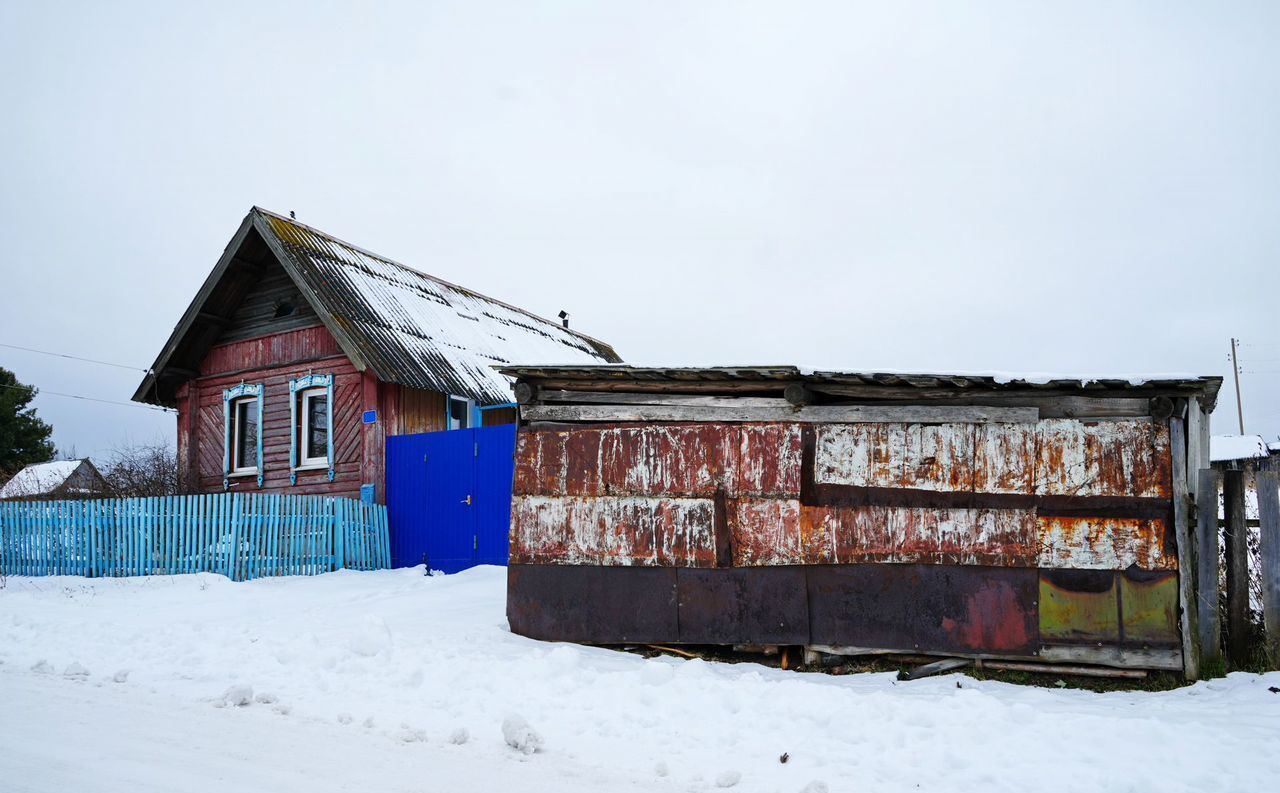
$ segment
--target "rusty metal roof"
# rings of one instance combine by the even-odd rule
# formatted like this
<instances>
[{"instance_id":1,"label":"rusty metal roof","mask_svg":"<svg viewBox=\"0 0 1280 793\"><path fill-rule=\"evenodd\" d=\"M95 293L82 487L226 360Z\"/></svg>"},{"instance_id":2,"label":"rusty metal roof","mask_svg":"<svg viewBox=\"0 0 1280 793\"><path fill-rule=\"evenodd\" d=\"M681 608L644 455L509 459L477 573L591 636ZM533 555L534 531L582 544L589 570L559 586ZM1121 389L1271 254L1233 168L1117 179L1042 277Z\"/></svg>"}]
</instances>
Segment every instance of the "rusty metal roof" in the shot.
<instances>
[{"instance_id":1,"label":"rusty metal roof","mask_svg":"<svg viewBox=\"0 0 1280 793\"><path fill-rule=\"evenodd\" d=\"M357 368L371 370L381 381L473 398L484 405L511 401L510 381L494 367L521 363L578 364L621 361L610 345L506 303L418 271L286 217L256 207L251 210L134 397L138 401L171 404L177 384L190 375L218 335L218 324L247 292L250 277L268 256L279 261Z\"/></svg>"},{"instance_id":2,"label":"rusty metal roof","mask_svg":"<svg viewBox=\"0 0 1280 793\"><path fill-rule=\"evenodd\" d=\"M809 370L794 366L684 367L640 367L624 365L577 365L573 366L500 366L501 373L522 380L640 382L757 383L764 387L781 386L794 382L814 385L868 386L886 391L906 389L929 389L959 392L1019 391L1032 390L1049 393L1078 393L1098 395L1119 395L1123 392L1150 394L1154 392L1202 396L1210 406L1215 402L1223 378L1190 374L1162 375L1020 375L1008 373L906 373Z\"/></svg>"}]
</instances>

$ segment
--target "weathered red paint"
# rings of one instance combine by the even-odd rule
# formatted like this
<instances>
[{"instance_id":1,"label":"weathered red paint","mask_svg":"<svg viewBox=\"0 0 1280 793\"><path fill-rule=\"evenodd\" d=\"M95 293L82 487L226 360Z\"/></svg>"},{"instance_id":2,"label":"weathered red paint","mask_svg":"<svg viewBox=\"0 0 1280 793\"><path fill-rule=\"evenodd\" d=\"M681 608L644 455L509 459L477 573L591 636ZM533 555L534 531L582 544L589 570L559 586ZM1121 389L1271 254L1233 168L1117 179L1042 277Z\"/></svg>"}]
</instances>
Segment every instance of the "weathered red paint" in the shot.
<instances>
[{"instance_id":1,"label":"weathered red paint","mask_svg":"<svg viewBox=\"0 0 1280 793\"><path fill-rule=\"evenodd\" d=\"M717 544L714 532L714 503L711 499L638 497L632 496L589 498L552 498L540 496L517 496L513 499L511 558L513 563L715 567L717 559Z\"/></svg>"},{"instance_id":2,"label":"weathered red paint","mask_svg":"<svg viewBox=\"0 0 1280 793\"><path fill-rule=\"evenodd\" d=\"M624 532L636 522L635 505L615 497L682 498L719 499L719 523L706 529L727 539L731 563L740 566L886 562L1048 567L1173 569L1176 555L1166 552L1167 521L1148 517L1113 517L1125 509L1163 510L1159 497L1168 492L1168 432L1147 421L1086 422L1054 420L1031 424L852 424L804 428L797 424L680 424L593 426L521 431L517 448L516 494L575 501L564 513L565 531L586 537L604 530ZM519 558L561 560L556 532L522 530L526 513L514 513L513 551ZM602 565L661 564L662 555L627 550L658 541L598 543L591 558ZM805 483L805 437L812 437L810 481ZM1070 512L1038 516L1040 499ZM712 555L671 562L691 565L716 564ZM645 531L665 530L662 525L648 522ZM828 495L832 488L849 492L847 497ZM588 514L592 525L574 524Z\"/></svg>"},{"instance_id":3,"label":"weathered red paint","mask_svg":"<svg viewBox=\"0 0 1280 793\"><path fill-rule=\"evenodd\" d=\"M200 375L205 376L276 367L285 364L345 357L333 336L325 327L318 325L313 327L294 330L214 346L209 350L200 366Z\"/></svg>"},{"instance_id":4,"label":"weathered red paint","mask_svg":"<svg viewBox=\"0 0 1280 793\"><path fill-rule=\"evenodd\" d=\"M610 495L632 495L710 497L720 491L728 495L798 497L800 489L802 444L801 427L790 424L754 424L732 425L698 424L657 425L555 430L522 431L518 439L515 484L516 494L591 497Z\"/></svg>"},{"instance_id":5,"label":"weathered red paint","mask_svg":"<svg viewBox=\"0 0 1280 793\"><path fill-rule=\"evenodd\" d=\"M222 491L225 428L222 391L241 382L262 384L265 390L263 436L264 490L298 494L325 494L359 498L362 484L376 484L376 499L385 500L385 435L397 428L400 387L382 383L370 374L358 371L325 328L317 326L213 346L200 365L201 376L180 386L178 429L179 459L185 483L202 492ZM290 482L289 452L291 431L289 380L311 373L334 375L333 436L335 455L335 479L330 482L326 470L298 470L296 485ZM232 477L233 489L258 490L256 477ZM364 425L360 414L368 410L378 410L378 422Z\"/></svg>"},{"instance_id":6,"label":"weathered red paint","mask_svg":"<svg viewBox=\"0 0 1280 793\"><path fill-rule=\"evenodd\" d=\"M1048 419L1023 423L731 423L703 422L542 424L520 429L508 612L513 630L544 638L612 642L643 635L662 642L807 643L839 652L921 652L1172 668L1180 663L1177 559L1172 538L1172 461L1168 426L1147 416L1101 420ZM718 404L731 404L733 394L761 398L769 391L734 384L742 390L716 394ZM1117 405L1132 417L1137 399ZM545 400L578 399L573 394L544 395Z\"/></svg>"},{"instance_id":7,"label":"weathered red paint","mask_svg":"<svg viewBox=\"0 0 1280 793\"><path fill-rule=\"evenodd\" d=\"M1034 567L1036 563L1035 514L1028 510L939 509L887 506L833 507L806 507L802 511L803 532L805 536L803 563L914 562L1021 567Z\"/></svg>"},{"instance_id":8,"label":"weathered red paint","mask_svg":"<svg viewBox=\"0 0 1280 793\"><path fill-rule=\"evenodd\" d=\"M1025 617L1027 606L1025 601L1008 581L988 578L972 591L964 594L964 619L942 618L942 628L961 645L972 650L996 651L1026 647L1038 639L1038 633Z\"/></svg>"}]
</instances>

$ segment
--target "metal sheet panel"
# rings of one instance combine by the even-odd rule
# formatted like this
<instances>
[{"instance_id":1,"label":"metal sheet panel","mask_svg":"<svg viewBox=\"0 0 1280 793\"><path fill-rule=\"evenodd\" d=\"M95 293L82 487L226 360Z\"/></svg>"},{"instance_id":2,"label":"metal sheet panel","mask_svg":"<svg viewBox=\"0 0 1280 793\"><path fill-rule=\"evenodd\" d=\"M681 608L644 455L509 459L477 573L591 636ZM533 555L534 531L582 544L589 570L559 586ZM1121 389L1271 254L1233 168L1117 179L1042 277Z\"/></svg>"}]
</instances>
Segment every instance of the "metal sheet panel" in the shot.
<instances>
[{"instance_id":1,"label":"metal sheet panel","mask_svg":"<svg viewBox=\"0 0 1280 793\"><path fill-rule=\"evenodd\" d=\"M1040 601L1039 610L1039 630L1044 643L1118 643L1120 639L1120 621L1116 592L1115 575L1110 571L1076 570L1041 571L1039 582Z\"/></svg>"},{"instance_id":2,"label":"metal sheet panel","mask_svg":"<svg viewBox=\"0 0 1280 793\"><path fill-rule=\"evenodd\" d=\"M453 572L473 566L476 541L475 513L468 501L473 501L474 451L472 432L456 431L389 437L386 442L388 469L388 517L391 530L392 562L395 567L413 566L424 563L435 569Z\"/></svg>"},{"instance_id":3,"label":"metal sheet panel","mask_svg":"<svg viewBox=\"0 0 1280 793\"><path fill-rule=\"evenodd\" d=\"M895 488L970 492L973 488L974 424L937 424L869 423L865 424L820 426L816 432L815 482L822 484L836 484L860 487Z\"/></svg>"},{"instance_id":4,"label":"metal sheet panel","mask_svg":"<svg viewBox=\"0 0 1280 793\"><path fill-rule=\"evenodd\" d=\"M537 639L607 644L669 642L678 640L677 578L675 568L538 565L512 564L508 570L507 616L512 632Z\"/></svg>"},{"instance_id":5,"label":"metal sheet panel","mask_svg":"<svg viewBox=\"0 0 1280 793\"><path fill-rule=\"evenodd\" d=\"M679 642L694 644L730 644L739 643L796 645L809 643L809 624L805 569L797 567L759 569L681 569L677 571L679 598Z\"/></svg>"},{"instance_id":6,"label":"metal sheet panel","mask_svg":"<svg viewBox=\"0 0 1280 793\"><path fill-rule=\"evenodd\" d=\"M809 563L811 553L806 549L805 538L802 532L799 501L791 499L735 499L727 503L726 514L733 566L790 565Z\"/></svg>"},{"instance_id":7,"label":"metal sheet panel","mask_svg":"<svg viewBox=\"0 0 1280 793\"><path fill-rule=\"evenodd\" d=\"M512 457L515 449L516 425L506 424L468 430L475 443L475 479L472 509L475 513L476 535L475 564L489 564L504 565L508 563L513 481Z\"/></svg>"},{"instance_id":8,"label":"metal sheet panel","mask_svg":"<svg viewBox=\"0 0 1280 793\"><path fill-rule=\"evenodd\" d=\"M1055 418L1034 424L947 424L929 425L890 423L818 427L816 434L815 483L867 488L890 488L950 492L1034 494L1052 496L1170 498L1170 465L1168 431L1162 424L1138 420L1091 422Z\"/></svg>"},{"instance_id":9,"label":"metal sheet panel","mask_svg":"<svg viewBox=\"0 0 1280 793\"><path fill-rule=\"evenodd\" d=\"M717 493L758 496L797 496L800 490L802 455L802 429L795 424L770 424L724 425L697 423L575 428L571 430L522 430L517 455L516 493L527 495L562 495L587 497L627 495L710 497Z\"/></svg>"},{"instance_id":10,"label":"metal sheet panel","mask_svg":"<svg viewBox=\"0 0 1280 793\"><path fill-rule=\"evenodd\" d=\"M1120 589L1121 617L1124 639L1127 644L1149 647L1161 646L1181 648L1178 620L1178 585L1177 574L1172 572L1150 572L1130 569L1123 572L1118 578Z\"/></svg>"},{"instance_id":11,"label":"metal sheet panel","mask_svg":"<svg viewBox=\"0 0 1280 793\"><path fill-rule=\"evenodd\" d=\"M856 506L852 507L804 506L801 510L802 555L794 563L925 562L943 564L979 564L1001 566L1034 567L1036 562L1036 523L1034 511L886 506Z\"/></svg>"},{"instance_id":12,"label":"metal sheet panel","mask_svg":"<svg viewBox=\"0 0 1280 793\"><path fill-rule=\"evenodd\" d=\"M1177 568L1177 553L1166 547L1168 527L1167 521L1158 519L1042 517L1037 519L1038 566L1049 568L1102 569L1121 570L1134 566L1147 570L1172 570Z\"/></svg>"},{"instance_id":13,"label":"metal sheet panel","mask_svg":"<svg viewBox=\"0 0 1280 793\"><path fill-rule=\"evenodd\" d=\"M862 646L908 651L1033 655L1037 647L1037 572L1029 569L922 565L859 564L808 567L811 641L816 644Z\"/></svg>"},{"instance_id":14,"label":"metal sheet panel","mask_svg":"<svg viewBox=\"0 0 1280 793\"><path fill-rule=\"evenodd\" d=\"M1042 495L1170 498L1172 477L1168 427L1159 422L1126 421L1084 422L1068 419L1042 420L1038 426L1036 473L1036 493Z\"/></svg>"},{"instance_id":15,"label":"metal sheet panel","mask_svg":"<svg viewBox=\"0 0 1280 793\"><path fill-rule=\"evenodd\" d=\"M714 566L718 558L714 525L715 505L711 499L660 498L636 496L589 498L563 498L540 496L515 496L512 510L512 561L521 563L623 565Z\"/></svg>"}]
</instances>

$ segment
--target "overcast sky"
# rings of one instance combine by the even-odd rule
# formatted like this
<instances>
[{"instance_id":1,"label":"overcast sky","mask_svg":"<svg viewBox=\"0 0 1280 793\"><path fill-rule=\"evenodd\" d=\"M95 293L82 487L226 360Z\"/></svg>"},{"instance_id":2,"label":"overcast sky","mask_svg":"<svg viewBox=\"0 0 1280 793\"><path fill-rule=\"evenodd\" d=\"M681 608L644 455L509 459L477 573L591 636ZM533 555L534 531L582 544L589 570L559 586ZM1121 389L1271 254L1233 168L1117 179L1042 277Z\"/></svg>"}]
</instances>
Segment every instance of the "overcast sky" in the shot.
<instances>
[{"instance_id":1,"label":"overcast sky","mask_svg":"<svg viewBox=\"0 0 1280 793\"><path fill-rule=\"evenodd\" d=\"M865 369L1200 373L1227 376L1213 430L1236 431L1228 338L1241 337L1246 429L1276 437L1280 418L1280 3L939 3L426 3L216 3L201 12L164 4L0 2L0 342L147 367L252 204L287 213L365 248L548 316L566 308L575 327L613 343L629 362L684 364L796 364ZM35 402L64 450L99 456L121 442L172 439L173 417L141 408L84 402L46 394ZM127 402L142 374L0 348L0 364L42 389Z\"/></svg>"}]
</instances>

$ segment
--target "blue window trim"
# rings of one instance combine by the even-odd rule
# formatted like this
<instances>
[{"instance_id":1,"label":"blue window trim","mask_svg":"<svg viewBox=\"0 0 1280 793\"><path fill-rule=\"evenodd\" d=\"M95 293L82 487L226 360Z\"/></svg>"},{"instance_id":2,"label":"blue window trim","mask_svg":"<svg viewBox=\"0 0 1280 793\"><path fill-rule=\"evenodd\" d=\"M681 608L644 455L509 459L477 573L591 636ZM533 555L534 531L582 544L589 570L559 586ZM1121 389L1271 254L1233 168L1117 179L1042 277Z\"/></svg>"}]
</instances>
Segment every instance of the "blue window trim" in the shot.
<instances>
[{"instance_id":1,"label":"blue window trim","mask_svg":"<svg viewBox=\"0 0 1280 793\"><path fill-rule=\"evenodd\" d=\"M326 417L328 425L327 439L328 481L334 481L336 475L333 442L334 435L333 414L333 374L310 374L290 381L290 483L296 486L299 455L299 434L298 393L306 389L322 387L326 388Z\"/></svg>"},{"instance_id":2,"label":"blue window trim","mask_svg":"<svg viewBox=\"0 0 1280 793\"><path fill-rule=\"evenodd\" d=\"M257 486L262 487L264 483L265 463L263 455L263 437L264 391L262 384L240 384L223 391L224 413L224 477L223 482L224 490L230 489L231 462L233 438L233 429L230 405L233 400L243 397L256 397L258 414L256 446L257 450Z\"/></svg>"},{"instance_id":3,"label":"blue window trim","mask_svg":"<svg viewBox=\"0 0 1280 793\"><path fill-rule=\"evenodd\" d=\"M446 397L446 407L445 416L446 430L469 429L480 425L480 414L474 400L470 398L449 393ZM454 400L466 403L467 407L467 426L463 427L455 427L451 426L453 422L452 403Z\"/></svg>"}]
</instances>

